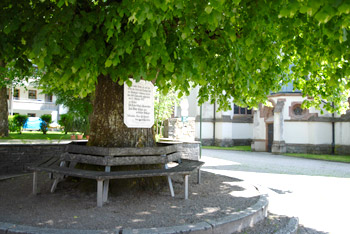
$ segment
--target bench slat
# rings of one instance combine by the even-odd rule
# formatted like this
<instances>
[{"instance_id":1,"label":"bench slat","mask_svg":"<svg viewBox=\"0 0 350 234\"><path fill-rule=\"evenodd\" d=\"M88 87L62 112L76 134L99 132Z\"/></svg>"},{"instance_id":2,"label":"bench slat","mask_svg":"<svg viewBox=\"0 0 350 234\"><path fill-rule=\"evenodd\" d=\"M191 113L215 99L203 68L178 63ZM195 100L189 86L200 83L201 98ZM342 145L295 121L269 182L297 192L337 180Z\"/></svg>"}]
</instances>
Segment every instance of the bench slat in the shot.
<instances>
[{"instance_id":1,"label":"bench slat","mask_svg":"<svg viewBox=\"0 0 350 234\"><path fill-rule=\"evenodd\" d=\"M73 145L68 145L66 148L66 152L73 153L92 155L107 156L119 156L144 155L160 155L173 153L177 151L177 147L174 145L169 145L157 147L147 147L139 148L129 147L113 148L108 148L92 146L79 145L75 145L71 144Z\"/></svg>"},{"instance_id":2,"label":"bench slat","mask_svg":"<svg viewBox=\"0 0 350 234\"><path fill-rule=\"evenodd\" d=\"M175 161L181 158L181 154L177 152L161 157L156 155L142 156L132 156L120 157L116 157L109 159L108 160L108 165L112 166L119 165L135 165L156 164L165 164L169 162Z\"/></svg>"},{"instance_id":3,"label":"bench slat","mask_svg":"<svg viewBox=\"0 0 350 234\"><path fill-rule=\"evenodd\" d=\"M107 166L108 164L107 158L105 157L89 155L81 154L77 154L65 153L60 156L61 160L69 161L73 162L90 164L102 166Z\"/></svg>"},{"instance_id":4,"label":"bench slat","mask_svg":"<svg viewBox=\"0 0 350 234\"><path fill-rule=\"evenodd\" d=\"M41 167L50 167L56 164L57 166L59 163L59 157L49 157L36 163L30 164L29 164L25 167L29 170L37 170Z\"/></svg>"},{"instance_id":5,"label":"bench slat","mask_svg":"<svg viewBox=\"0 0 350 234\"><path fill-rule=\"evenodd\" d=\"M193 170L197 169L204 164L204 162L188 160L183 160L182 163L176 166L169 169L142 170L126 171L114 171L110 172L92 171L55 166L45 167L38 167L33 170L40 171L44 171L49 172L71 176L75 177L79 177L99 180L112 179L132 178L141 177L165 176L169 176L177 174L181 174L186 175L190 174Z\"/></svg>"},{"instance_id":6,"label":"bench slat","mask_svg":"<svg viewBox=\"0 0 350 234\"><path fill-rule=\"evenodd\" d=\"M111 156L106 157L96 156L92 155L80 154L65 153L60 156L61 160L70 161L89 164L104 166L108 166L129 165L134 165L157 164L164 164L170 162L175 161L181 158L181 153L177 152L162 157L154 155L146 156L135 156L113 157L109 157Z\"/></svg>"}]
</instances>

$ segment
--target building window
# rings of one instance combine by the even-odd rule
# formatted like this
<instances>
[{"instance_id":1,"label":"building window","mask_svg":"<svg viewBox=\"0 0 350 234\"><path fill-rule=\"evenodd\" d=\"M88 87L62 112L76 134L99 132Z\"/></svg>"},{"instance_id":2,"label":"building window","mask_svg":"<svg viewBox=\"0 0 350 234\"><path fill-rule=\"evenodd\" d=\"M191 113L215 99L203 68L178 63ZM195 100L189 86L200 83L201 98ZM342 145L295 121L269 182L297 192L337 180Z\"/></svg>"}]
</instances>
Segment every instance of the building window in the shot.
<instances>
[{"instance_id":1,"label":"building window","mask_svg":"<svg viewBox=\"0 0 350 234\"><path fill-rule=\"evenodd\" d=\"M301 104L294 104L292 107L292 115L293 113L294 117L299 118L304 116L306 112L306 110L301 108Z\"/></svg>"},{"instance_id":2,"label":"building window","mask_svg":"<svg viewBox=\"0 0 350 234\"><path fill-rule=\"evenodd\" d=\"M53 96L51 95L45 94L45 102L52 102L53 98Z\"/></svg>"},{"instance_id":3,"label":"building window","mask_svg":"<svg viewBox=\"0 0 350 234\"><path fill-rule=\"evenodd\" d=\"M18 100L19 100L20 94L20 90L18 89L14 89L13 94L13 99ZM11 98L10 97L11 90L9 89L7 89L7 99Z\"/></svg>"},{"instance_id":4,"label":"building window","mask_svg":"<svg viewBox=\"0 0 350 234\"><path fill-rule=\"evenodd\" d=\"M293 120L308 120L312 117L316 117L319 115L316 113L310 113L308 108L304 109L301 107L302 103L300 102L292 102L289 108L289 115L292 121Z\"/></svg>"},{"instance_id":5,"label":"building window","mask_svg":"<svg viewBox=\"0 0 350 234\"><path fill-rule=\"evenodd\" d=\"M252 109L242 108L244 107L239 107L238 105L234 104L234 114L247 115L251 115L252 113Z\"/></svg>"},{"instance_id":6,"label":"building window","mask_svg":"<svg viewBox=\"0 0 350 234\"><path fill-rule=\"evenodd\" d=\"M303 109L299 106L297 106L293 109L294 115L298 115L299 116L303 114Z\"/></svg>"},{"instance_id":7,"label":"building window","mask_svg":"<svg viewBox=\"0 0 350 234\"><path fill-rule=\"evenodd\" d=\"M19 100L20 96L20 90L19 89L15 89L14 88L13 97L15 100Z\"/></svg>"},{"instance_id":8,"label":"building window","mask_svg":"<svg viewBox=\"0 0 350 234\"><path fill-rule=\"evenodd\" d=\"M34 113L28 113L28 115L27 113L28 117L36 117L36 114Z\"/></svg>"},{"instance_id":9,"label":"building window","mask_svg":"<svg viewBox=\"0 0 350 234\"><path fill-rule=\"evenodd\" d=\"M31 99L37 99L37 91L35 90L28 90L28 98Z\"/></svg>"}]
</instances>

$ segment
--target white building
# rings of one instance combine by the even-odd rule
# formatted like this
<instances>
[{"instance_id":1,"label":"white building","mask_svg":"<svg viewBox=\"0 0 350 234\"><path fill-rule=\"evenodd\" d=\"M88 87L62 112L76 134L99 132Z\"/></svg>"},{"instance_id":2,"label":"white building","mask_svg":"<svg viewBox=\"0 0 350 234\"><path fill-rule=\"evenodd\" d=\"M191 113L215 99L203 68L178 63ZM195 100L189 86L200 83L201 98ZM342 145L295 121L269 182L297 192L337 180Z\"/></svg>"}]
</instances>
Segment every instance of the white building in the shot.
<instances>
[{"instance_id":1,"label":"white building","mask_svg":"<svg viewBox=\"0 0 350 234\"><path fill-rule=\"evenodd\" d=\"M268 107L260 105L257 111L254 111L254 120L253 133L252 150L257 151L270 151L276 153L282 153L286 152L295 153L332 153L333 151L338 154L350 154L350 111L343 115L333 114L323 110L323 114L314 108L306 109L301 109L301 103L305 100L300 93L286 92L271 94L268 99L272 103L273 107Z\"/></svg>"},{"instance_id":2,"label":"white building","mask_svg":"<svg viewBox=\"0 0 350 234\"><path fill-rule=\"evenodd\" d=\"M193 119L195 122L195 140L199 141L201 137L203 146L204 145L233 146L234 145L248 145L251 143L253 136L253 111L249 109L237 107L232 101L231 106L232 110L226 111L217 111L217 106L209 103L204 103L202 106L202 128L200 128L200 107L198 106L197 97L199 88L197 87L191 91L190 95L187 97L189 105L189 110L188 112L189 120ZM180 121L181 114L181 107L176 107L174 117ZM172 138L171 134L167 136Z\"/></svg>"},{"instance_id":3,"label":"white building","mask_svg":"<svg viewBox=\"0 0 350 234\"><path fill-rule=\"evenodd\" d=\"M32 80L22 86L13 87L9 87L8 92L8 102L9 114L12 115L18 114L27 115L30 117L39 117L45 114L51 114L53 123L57 123L60 114L64 114L67 110L61 105L56 105L56 97L53 95L49 95L41 93L41 90L35 87Z\"/></svg>"},{"instance_id":4,"label":"white building","mask_svg":"<svg viewBox=\"0 0 350 234\"><path fill-rule=\"evenodd\" d=\"M201 135L203 145L231 146L238 145L251 145L253 151L265 151L277 153L291 152L298 153L325 153L350 154L350 109L345 115L331 114L324 110L322 115L321 111L314 108L306 109L302 109L301 105L304 100L301 93L292 91L292 86L285 86L280 92L269 95L268 100L272 103L273 107L269 107L261 105L255 110L250 110L237 106L232 102L230 111L215 111L217 106L207 103L202 104L202 128L200 128L200 108L197 101L198 88L191 91L191 95L187 97L189 104L189 116L195 118L195 139L199 140ZM175 117L181 117L181 107L175 108Z\"/></svg>"}]
</instances>

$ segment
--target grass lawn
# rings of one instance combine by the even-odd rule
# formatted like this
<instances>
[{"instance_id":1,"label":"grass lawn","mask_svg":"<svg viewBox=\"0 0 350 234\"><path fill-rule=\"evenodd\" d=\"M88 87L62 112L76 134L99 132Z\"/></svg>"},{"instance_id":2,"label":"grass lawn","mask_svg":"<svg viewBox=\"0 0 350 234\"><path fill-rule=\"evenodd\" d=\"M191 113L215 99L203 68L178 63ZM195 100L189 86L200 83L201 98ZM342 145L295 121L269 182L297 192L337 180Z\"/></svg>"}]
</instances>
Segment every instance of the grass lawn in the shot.
<instances>
[{"instance_id":1,"label":"grass lawn","mask_svg":"<svg viewBox=\"0 0 350 234\"><path fill-rule=\"evenodd\" d=\"M223 150L227 150L242 151L251 151L251 146L240 146L226 147L210 146L202 146L203 149L210 149Z\"/></svg>"},{"instance_id":2,"label":"grass lawn","mask_svg":"<svg viewBox=\"0 0 350 234\"><path fill-rule=\"evenodd\" d=\"M309 154L300 154L290 153L286 153L285 155L294 157L298 157L311 159L315 159L331 161L340 162L350 163L350 155L327 155Z\"/></svg>"},{"instance_id":3,"label":"grass lawn","mask_svg":"<svg viewBox=\"0 0 350 234\"><path fill-rule=\"evenodd\" d=\"M25 131L21 133L23 134L15 133L10 133L8 137L0 137L0 141L3 140L19 139L20 140L70 140L70 134L71 133L65 134L61 132L47 132L47 134L46 135L39 131Z\"/></svg>"}]
</instances>

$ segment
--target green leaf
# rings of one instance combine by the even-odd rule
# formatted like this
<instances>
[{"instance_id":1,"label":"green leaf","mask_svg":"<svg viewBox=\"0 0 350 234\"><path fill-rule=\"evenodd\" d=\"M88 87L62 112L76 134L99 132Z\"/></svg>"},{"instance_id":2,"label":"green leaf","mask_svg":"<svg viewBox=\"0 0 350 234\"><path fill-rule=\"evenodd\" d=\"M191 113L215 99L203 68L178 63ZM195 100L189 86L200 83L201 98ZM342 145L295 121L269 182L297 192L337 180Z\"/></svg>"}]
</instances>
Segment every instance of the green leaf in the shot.
<instances>
[{"instance_id":1,"label":"green leaf","mask_svg":"<svg viewBox=\"0 0 350 234\"><path fill-rule=\"evenodd\" d=\"M168 72L173 72L174 70L174 66L175 64L171 62L168 62L165 66L166 70L170 71Z\"/></svg>"},{"instance_id":2,"label":"green leaf","mask_svg":"<svg viewBox=\"0 0 350 234\"><path fill-rule=\"evenodd\" d=\"M109 59L107 59L105 63L105 66L106 68L111 66L113 61L112 61Z\"/></svg>"},{"instance_id":3,"label":"green leaf","mask_svg":"<svg viewBox=\"0 0 350 234\"><path fill-rule=\"evenodd\" d=\"M59 3L58 1L57 5L60 9L65 3L65 0L59 0Z\"/></svg>"},{"instance_id":4,"label":"green leaf","mask_svg":"<svg viewBox=\"0 0 350 234\"><path fill-rule=\"evenodd\" d=\"M74 75L76 73L78 69L73 66L72 65L71 69Z\"/></svg>"},{"instance_id":5,"label":"green leaf","mask_svg":"<svg viewBox=\"0 0 350 234\"><path fill-rule=\"evenodd\" d=\"M238 4L242 1L240 0L233 0L233 3L236 5L240 5Z\"/></svg>"},{"instance_id":6,"label":"green leaf","mask_svg":"<svg viewBox=\"0 0 350 234\"><path fill-rule=\"evenodd\" d=\"M350 12L350 4L345 2L340 6L339 5L338 12L340 14L349 14Z\"/></svg>"},{"instance_id":7,"label":"green leaf","mask_svg":"<svg viewBox=\"0 0 350 234\"><path fill-rule=\"evenodd\" d=\"M205 9L205 11L208 15L209 14L211 13L213 8L211 6L207 6Z\"/></svg>"},{"instance_id":8,"label":"green leaf","mask_svg":"<svg viewBox=\"0 0 350 234\"><path fill-rule=\"evenodd\" d=\"M79 77L83 79L87 77L87 73L86 69L81 69L79 72Z\"/></svg>"},{"instance_id":9,"label":"green leaf","mask_svg":"<svg viewBox=\"0 0 350 234\"><path fill-rule=\"evenodd\" d=\"M132 86L132 81L131 80L127 80L125 83L130 87Z\"/></svg>"},{"instance_id":10,"label":"green leaf","mask_svg":"<svg viewBox=\"0 0 350 234\"><path fill-rule=\"evenodd\" d=\"M289 16L289 12L290 12L288 8L283 8L280 12L278 16L278 18L287 17Z\"/></svg>"},{"instance_id":11,"label":"green leaf","mask_svg":"<svg viewBox=\"0 0 350 234\"><path fill-rule=\"evenodd\" d=\"M334 16L336 12L334 8L332 6L328 5L325 5L315 16L315 18L321 23L326 23Z\"/></svg>"}]
</instances>

